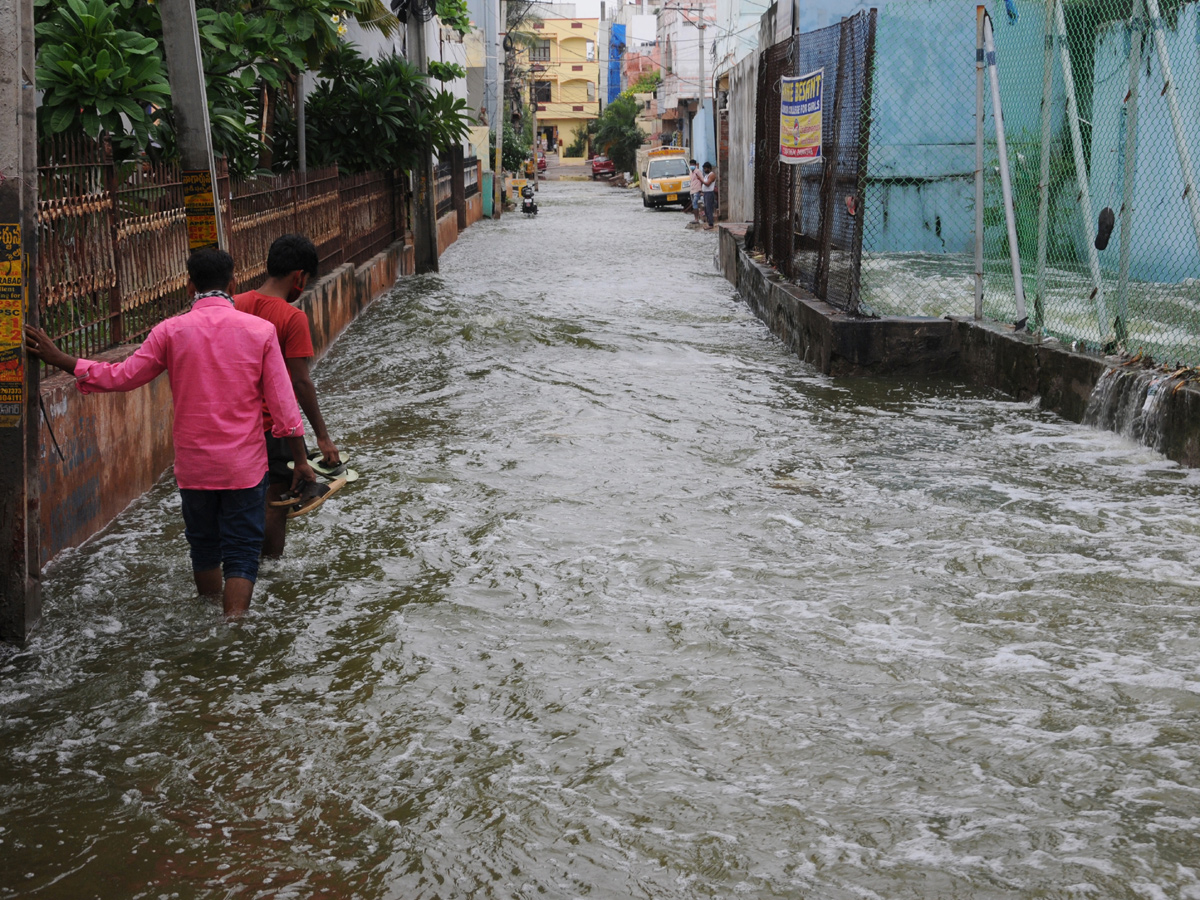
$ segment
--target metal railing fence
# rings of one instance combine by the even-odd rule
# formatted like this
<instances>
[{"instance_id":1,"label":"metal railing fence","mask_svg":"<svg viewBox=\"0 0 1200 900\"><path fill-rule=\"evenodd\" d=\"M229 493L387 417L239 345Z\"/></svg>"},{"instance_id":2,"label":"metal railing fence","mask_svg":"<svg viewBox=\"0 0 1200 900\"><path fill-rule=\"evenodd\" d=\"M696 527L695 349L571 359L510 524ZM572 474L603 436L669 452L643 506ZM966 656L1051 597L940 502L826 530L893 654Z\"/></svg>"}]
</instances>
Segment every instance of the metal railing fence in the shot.
<instances>
[{"instance_id":1,"label":"metal railing fence","mask_svg":"<svg viewBox=\"0 0 1200 900\"><path fill-rule=\"evenodd\" d=\"M91 355L128 341L140 340L156 323L186 308L186 265L188 242L181 173L177 164L148 162L117 163L101 144L58 139L44 142L39 149L38 184L38 301L42 326L73 355ZM405 235L409 209L407 179L392 172L342 176L333 168L310 171L304 179L297 173L232 182L223 168L217 173L225 226L240 290L256 288L266 279L266 254L272 242L284 233L304 233L317 245L321 275L346 262L361 264Z\"/></svg>"},{"instance_id":2,"label":"metal railing fence","mask_svg":"<svg viewBox=\"0 0 1200 900\"><path fill-rule=\"evenodd\" d=\"M436 200L436 214L439 218L454 209L453 188L453 178L452 163L448 161L440 161L436 168L435 196Z\"/></svg>"},{"instance_id":3,"label":"metal railing fence","mask_svg":"<svg viewBox=\"0 0 1200 900\"><path fill-rule=\"evenodd\" d=\"M477 194L480 190L480 183L481 165L480 160L476 157L467 157L464 161L464 196L468 198Z\"/></svg>"}]
</instances>

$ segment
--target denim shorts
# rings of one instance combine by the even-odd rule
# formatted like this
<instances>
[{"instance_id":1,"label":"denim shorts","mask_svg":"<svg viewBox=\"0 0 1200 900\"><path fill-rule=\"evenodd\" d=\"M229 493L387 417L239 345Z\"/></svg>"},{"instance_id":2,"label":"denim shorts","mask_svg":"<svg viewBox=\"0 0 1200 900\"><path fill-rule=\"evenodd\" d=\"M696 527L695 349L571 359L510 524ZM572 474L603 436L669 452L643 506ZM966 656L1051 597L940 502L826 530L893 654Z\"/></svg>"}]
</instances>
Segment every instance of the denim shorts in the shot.
<instances>
[{"instance_id":1,"label":"denim shorts","mask_svg":"<svg viewBox=\"0 0 1200 900\"><path fill-rule=\"evenodd\" d=\"M256 581L264 536L265 518L265 500L268 476L264 475L262 481L254 487L234 490L212 490L180 489L186 537L189 544L193 570L200 572L222 567L225 580L235 577Z\"/></svg>"},{"instance_id":2,"label":"denim shorts","mask_svg":"<svg viewBox=\"0 0 1200 900\"><path fill-rule=\"evenodd\" d=\"M271 484L281 484L291 486L293 479L293 472L289 466L293 459L290 440L286 438L277 438L273 436L271 430L267 429L265 433L268 461L268 475Z\"/></svg>"}]
</instances>

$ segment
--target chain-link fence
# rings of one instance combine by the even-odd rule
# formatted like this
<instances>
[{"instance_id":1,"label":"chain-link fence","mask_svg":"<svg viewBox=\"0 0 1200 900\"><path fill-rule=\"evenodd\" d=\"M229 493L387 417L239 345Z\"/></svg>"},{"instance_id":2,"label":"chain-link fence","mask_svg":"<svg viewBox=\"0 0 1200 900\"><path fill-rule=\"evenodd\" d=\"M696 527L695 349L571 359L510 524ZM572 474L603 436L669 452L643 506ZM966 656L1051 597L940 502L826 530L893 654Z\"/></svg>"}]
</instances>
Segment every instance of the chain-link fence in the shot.
<instances>
[{"instance_id":1,"label":"chain-link fence","mask_svg":"<svg viewBox=\"0 0 1200 900\"><path fill-rule=\"evenodd\" d=\"M1200 186L1195 179L1200 137L1200 2L1193 0L1007 0L990 4L1011 194L1011 216L1029 327L1072 343L1147 354L1161 363L1200 364ZM975 234L975 135L977 30L974 9L958 0L922 0L884 5L878 23L863 208L862 302L864 310L882 314L970 315L974 308ZM1017 320L1017 280L1010 260L1009 215L1002 185L995 109L985 86L983 229L984 316L1001 321Z\"/></svg>"},{"instance_id":2,"label":"chain-link fence","mask_svg":"<svg viewBox=\"0 0 1200 900\"><path fill-rule=\"evenodd\" d=\"M963 0L897 0L881 7L876 28L871 107L862 198L863 237L861 310L868 313L908 315L970 315L974 306L974 197L976 73L976 8Z\"/></svg>"},{"instance_id":3,"label":"chain-link fence","mask_svg":"<svg viewBox=\"0 0 1200 900\"><path fill-rule=\"evenodd\" d=\"M844 309L857 310L862 221L857 212L862 174L861 163L871 82L870 54L876 14L872 11L855 15L834 26L799 35L766 50L760 57L756 140L755 241L770 261L785 275L823 300ZM780 78L801 75L823 70L822 158L814 163L790 164L780 160Z\"/></svg>"}]
</instances>

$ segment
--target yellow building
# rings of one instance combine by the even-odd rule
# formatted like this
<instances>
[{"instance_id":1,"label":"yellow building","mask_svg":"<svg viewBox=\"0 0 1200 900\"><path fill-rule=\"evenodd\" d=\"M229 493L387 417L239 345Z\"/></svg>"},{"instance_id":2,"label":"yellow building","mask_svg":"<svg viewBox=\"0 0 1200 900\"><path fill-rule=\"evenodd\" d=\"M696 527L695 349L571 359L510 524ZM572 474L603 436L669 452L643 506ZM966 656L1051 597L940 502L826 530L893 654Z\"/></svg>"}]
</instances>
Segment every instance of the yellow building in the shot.
<instances>
[{"instance_id":1,"label":"yellow building","mask_svg":"<svg viewBox=\"0 0 1200 900\"><path fill-rule=\"evenodd\" d=\"M602 52L597 40L599 19L559 19L549 18L534 23L531 29L534 40L523 61L530 71L533 98L536 102L538 137L545 139L547 149L557 140L565 151L586 128L586 122L600 117L599 81Z\"/></svg>"}]
</instances>

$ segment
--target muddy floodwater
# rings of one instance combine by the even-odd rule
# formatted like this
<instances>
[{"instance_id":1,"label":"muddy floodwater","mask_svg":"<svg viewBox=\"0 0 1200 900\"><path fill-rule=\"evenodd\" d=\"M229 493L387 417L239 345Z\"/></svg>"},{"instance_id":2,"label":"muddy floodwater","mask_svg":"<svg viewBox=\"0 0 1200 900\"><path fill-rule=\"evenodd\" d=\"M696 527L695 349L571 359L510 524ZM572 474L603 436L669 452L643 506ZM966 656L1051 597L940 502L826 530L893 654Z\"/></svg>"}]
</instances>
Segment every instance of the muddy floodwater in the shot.
<instances>
[{"instance_id":1,"label":"muddy floodwater","mask_svg":"<svg viewBox=\"0 0 1200 900\"><path fill-rule=\"evenodd\" d=\"M714 234L687 230L683 213L643 209L636 193L588 183L548 183L539 194L540 216L476 224L442 257L440 274L406 279L355 322L315 371L325 419L362 478L291 528L287 558L264 567L249 618L231 627L193 593L177 497L168 477L86 546L63 555L47 573L44 623L28 646L0 651L0 898L647 898L811 898L817 900L984 898L1200 898L1200 476L1118 436L1066 423L1036 406L949 382L826 378L786 351L713 269Z\"/></svg>"}]
</instances>

